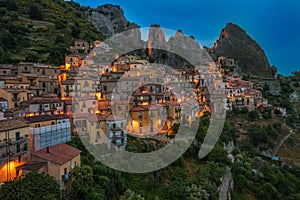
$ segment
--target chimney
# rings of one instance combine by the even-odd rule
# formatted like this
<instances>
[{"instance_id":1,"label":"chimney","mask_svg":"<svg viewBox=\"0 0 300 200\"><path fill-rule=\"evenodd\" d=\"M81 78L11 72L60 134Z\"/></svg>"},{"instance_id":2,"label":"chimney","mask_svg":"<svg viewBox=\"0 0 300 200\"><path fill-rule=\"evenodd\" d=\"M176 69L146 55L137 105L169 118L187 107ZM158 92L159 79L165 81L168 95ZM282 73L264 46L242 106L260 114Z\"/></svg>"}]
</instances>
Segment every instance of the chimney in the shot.
<instances>
[{"instance_id":1,"label":"chimney","mask_svg":"<svg viewBox=\"0 0 300 200\"><path fill-rule=\"evenodd\" d=\"M47 147L47 152L49 155L50 152L49 147Z\"/></svg>"}]
</instances>

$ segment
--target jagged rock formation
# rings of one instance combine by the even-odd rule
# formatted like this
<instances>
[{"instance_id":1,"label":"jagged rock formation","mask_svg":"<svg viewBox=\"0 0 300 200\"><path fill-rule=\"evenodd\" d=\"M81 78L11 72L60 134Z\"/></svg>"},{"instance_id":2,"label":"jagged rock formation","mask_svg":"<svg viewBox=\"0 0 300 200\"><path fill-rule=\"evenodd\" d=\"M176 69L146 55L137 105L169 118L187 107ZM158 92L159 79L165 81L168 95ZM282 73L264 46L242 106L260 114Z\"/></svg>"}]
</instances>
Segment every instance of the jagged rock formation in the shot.
<instances>
[{"instance_id":1,"label":"jagged rock formation","mask_svg":"<svg viewBox=\"0 0 300 200\"><path fill-rule=\"evenodd\" d=\"M237 61L239 66L242 70L242 72L252 75L256 76L260 76L271 77L272 75L271 68L265 53L258 43L254 40L241 28L237 24L228 23L224 29L222 30L219 38L210 52L215 59L221 56L224 56L229 58L233 58Z\"/></svg>"},{"instance_id":2,"label":"jagged rock formation","mask_svg":"<svg viewBox=\"0 0 300 200\"><path fill-rule=\"evenodd\" d=\"M165 57L165 53L162 50L168 51L167 44L163 30L161 29L159 25L155 24L150 26L148 35L147 46L147 52L149 57L156 58L156 60L158 60L157 58L160 58Z\"/></svg>"},{"instance_id":3,"label":"jagged rock formation","mask_svg":"<svg viewBox=\"0 0 300 200\"><path fill-rule=\"evenodd\" d=\"M107 4L98 7L94 9L90 9L86 11L86 14L89 19L97 29L101 32L107 37L109 37L117 33L123 32L123 31L136 28L140 27L136 24L130 22L125 18L123 9L119 6L117 5Z\"/></svg>"},{"instance_id":4,"label":"jagged rock formation","mask_svg":"<svg viewBox=\"0 0 300 200\"><path fill-rule=\"evenodd\" d=\"M203 51L201 49L199 43L195 41L192 37L186 36L184 34L181 30L178 30L175 35L170 37L168 41L166 41L165 35L163 31L160 26L155 24L156 25L151 25L148 36L147 47L147 52L150 59L158 63L160 63L175 67L185 67L198 64L201 64L202 56Z\"/></svg>"}]
</instances>

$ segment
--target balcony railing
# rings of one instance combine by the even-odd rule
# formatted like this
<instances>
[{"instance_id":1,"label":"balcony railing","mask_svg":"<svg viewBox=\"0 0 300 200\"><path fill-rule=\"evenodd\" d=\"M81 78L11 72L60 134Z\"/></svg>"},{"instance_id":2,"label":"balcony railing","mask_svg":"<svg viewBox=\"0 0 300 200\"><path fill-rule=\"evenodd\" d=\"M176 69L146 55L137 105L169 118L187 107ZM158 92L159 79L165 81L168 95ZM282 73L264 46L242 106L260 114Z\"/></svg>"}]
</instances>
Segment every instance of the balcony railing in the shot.
<instances>
[{"instance_id":1,"label":"balcony railing","mask_svg":"<svg viewBox=\"0 0 300 200\"><path fill-rule=\"evenodd\" d=\"M20 98L18 97L14 98L12 98L12 101L15 102L19 102L20 100Z\"/></svg>"},{"instance_id":2,"label":"balcony railing","mask_svg":"<svg viewBox=\"0 0 300 200\"><path fill-rule=\"evenodd\" d=\"M62 181L66 181L70 180L70 178L71 174L69 173L65 173L67 174L62 175Z\"/></svg>"},{"instance_id":3,"label":"balcony railing","mask_svg":"<svg viewBox=\"0 0 300 200\"><path fill-rule=\"evenodd\" d=\"M26 141L28 139L24 138L22 138L22 137L14 141L8 143L11 145L22 143Z\"/></svg>"},{"instance_id":4,"label":"balcony railing","mask_svg":"<svg viewBox=\"0 0 300 200\"><path fill-rule=\"evenodd\" d=\"M181 110L181 108L175 108L175 112L180 112Z\"/></svg>"}]
</instances>

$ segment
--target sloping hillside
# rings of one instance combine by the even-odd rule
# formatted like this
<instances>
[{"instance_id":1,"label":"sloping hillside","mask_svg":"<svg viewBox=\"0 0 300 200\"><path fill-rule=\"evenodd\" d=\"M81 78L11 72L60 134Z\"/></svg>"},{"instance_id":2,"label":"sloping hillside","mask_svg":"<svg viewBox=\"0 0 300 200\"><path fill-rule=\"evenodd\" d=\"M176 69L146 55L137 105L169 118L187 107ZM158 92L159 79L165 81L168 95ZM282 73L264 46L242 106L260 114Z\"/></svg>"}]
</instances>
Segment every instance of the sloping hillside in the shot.
<instances>
[{"instance_id":1,"label":"sloping hillside","mask_svg":"<svg viewBox=\"0 0 300 200\"><path fill-rule=\"evenodd\" d=\"M1 31L0 36L0 63L17 63L21 61L28 61L59 65L64 61L64 55L68 52L68 48L72 42L72 39L84 39L90 41L97 39L103 39L103 35L98 31L86 17L84 14L86 7L82 7L78 4L74 2L66 2L62 0L0 0L0 11L1 15L0 22Z\"/></svg>"}]
</instances>

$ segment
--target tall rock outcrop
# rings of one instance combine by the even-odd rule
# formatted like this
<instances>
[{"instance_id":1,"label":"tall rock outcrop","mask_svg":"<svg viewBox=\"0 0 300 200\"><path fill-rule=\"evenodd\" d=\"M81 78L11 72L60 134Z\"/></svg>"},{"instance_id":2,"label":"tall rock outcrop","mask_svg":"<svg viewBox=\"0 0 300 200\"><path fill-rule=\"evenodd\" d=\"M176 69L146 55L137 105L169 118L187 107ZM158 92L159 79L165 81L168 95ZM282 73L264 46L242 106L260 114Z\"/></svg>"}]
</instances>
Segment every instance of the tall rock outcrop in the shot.
<instances>
[{"instance_id":1,"label":"tall rock outcrop","mask_svg":"<svg viewBox=\"0 0 300 200\"><path fill-rule=\"evenodd\" d=\"M233 58L237 61L239 66L242 70L242 72L252 75L257 76L261 76L271 77L272 75L271 68L265 53L258 43L249 36L242 28L237 25L232 23L228 23L222 31L211 52L212 55L215 59L222 56L229 58Z\"/></svg>"},{"instance_id":2,"label":"tall rock outcrop","mask_svg":"<svg viewBox=\"0 0 300 200\"><path fill-rule=\"evenodd\" d=\"M88 18L99 31L103 33L106 37L109 37L117 33L123 32L123 31L136 28L140 27L136 24L130 22L125 18L123 9L119 7L121 6L109 4L105 4L94 9L90 9L86 11L86 14Z\"/></svg>"},{"instance_id":3,"label":"tall rock outcrop","mask_svg":"<svg viewBox=\"0 0 300 200\"><path fill-rule=\"evenodd\" d=\"M203 59L202 58L202 53L204 52L207 56L207 53L203 51L201 49L199 43L195 41L193 37L185 36L183 32L179 30L172 36L167 40L164 33L162 28L158 25L151 25L149 32L147 44L147 50L150 60L160 63L175 67L190 67L202 64Z\"/></svg>"}]
</instances>

